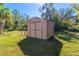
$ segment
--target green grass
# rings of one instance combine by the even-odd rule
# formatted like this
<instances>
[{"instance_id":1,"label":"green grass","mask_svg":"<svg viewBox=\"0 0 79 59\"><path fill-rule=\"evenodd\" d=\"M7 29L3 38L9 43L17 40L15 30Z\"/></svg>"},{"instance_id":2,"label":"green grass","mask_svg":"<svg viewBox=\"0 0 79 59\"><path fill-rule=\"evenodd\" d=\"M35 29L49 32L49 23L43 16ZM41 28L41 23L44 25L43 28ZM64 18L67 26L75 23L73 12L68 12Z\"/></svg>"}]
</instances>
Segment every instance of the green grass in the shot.
<instances>
[{"instance_id":1,"label":"green grass","mask_svg":"<svg viewBox=\"0 0 79 59\"><path fill-rule=\"evenodd\" d=\"M61 50L61 51L60 55L65 56L79 56L79 35L77 35L78 33L77 34L73 32L74 33L66 32L59 32L61 33L57 33L56 37L61 43L62 41L63 46Z\"/></svg>"},{"instance_id":2,"label":"green grass","mask_svg":"<svg viewBox=\"0 0 79 59\"><path fill-rule=\"evenodd\" d=\"M22 51L21 52L20 48L17 43L21 41L21 40L25 38L25 35L21 33L24 33L21 31L13 31L11 32L6 32L2 34L0 34L0 55L3 56L7 55L12 56L10 55L15 56L13 55L17 56L20 55L24 55Z\"/></svg>"},{"instance_id":3,"label":"green grass","mask_svg":"<svg viewBox=\"0 0 79 59\"><path fill-rule=\"evenodd\" d=\"M59 55L60 51L59 44L60 42L54 39L51 43L45 40L31 39L33 38L29 39L26 37L26 33L23 31L12 31L10 32L6 32L2 34L0 34L0 56L18 56L31 55L36 55L34 56L38 55L42 55L40 56L45 55Z\"/></svg>"},{"instance_id":4,"label":"green grass","mask_svg":"<svg viewBox=\"0 0 79 59\"><path fill-rule=\"evenodd\" d=\"M0 56L16 56L31 55L54 55L69 56L79 56L79 34L78 33L64 32L60 32L56 33L55 39L53 39L51 43L53 44L50 44L50 42L42 40L38 40L28 39L26 36L26 33L23 31L12 31L10 32L5 32L2 34L0 34ZM23 34L24 32L25 34Z\"/></svg>"}]
</instances>

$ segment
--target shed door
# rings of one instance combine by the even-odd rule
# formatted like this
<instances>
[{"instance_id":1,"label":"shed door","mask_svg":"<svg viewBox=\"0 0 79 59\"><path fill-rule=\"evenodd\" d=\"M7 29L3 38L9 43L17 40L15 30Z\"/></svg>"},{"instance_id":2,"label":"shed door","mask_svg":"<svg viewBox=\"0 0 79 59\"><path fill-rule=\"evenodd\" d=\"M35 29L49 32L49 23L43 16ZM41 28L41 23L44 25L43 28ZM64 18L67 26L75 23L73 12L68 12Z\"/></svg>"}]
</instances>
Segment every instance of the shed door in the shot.
<instances>
[{"instance_id":1,"label":"shed door","mask_svg":"<svg viewBox=\"0 0 79 59\"><path fill-rule=\"evenodd\" d=\"M35 37L35 23L30 23L30 35L31 37Z\"/></svg>"},{"instance_id":2,"label":"shed door","mask_svg":"<svg viewBox=\"0 0 79 59\"><path fill-rule=\"evenodd\" d=\"M41 22L37 22L36 25L36 38L40 38L41 40L42 36L42 29Z\"/></svg>"},{"instance_id":3,"label":"shed door","mask_svg":"<svg viewBox=\"0 0 79 59\"><path fill-rule=\"evenodd\" d=\"M40 38L41 40L42 36L42 34L41 36L42 32L41 28L42 30L41 22L32 22L31 24L30 31L30 35L31 37Z\"/></svg>"}]
</instances>

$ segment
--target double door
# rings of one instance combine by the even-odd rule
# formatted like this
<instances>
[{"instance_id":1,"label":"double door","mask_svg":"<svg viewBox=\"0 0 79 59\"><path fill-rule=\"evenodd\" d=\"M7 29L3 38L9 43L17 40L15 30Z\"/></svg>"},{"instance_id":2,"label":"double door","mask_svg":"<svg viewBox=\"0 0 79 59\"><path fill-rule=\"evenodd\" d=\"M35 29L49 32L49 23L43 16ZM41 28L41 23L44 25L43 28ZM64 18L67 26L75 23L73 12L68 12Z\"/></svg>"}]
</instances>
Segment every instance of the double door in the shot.
<instances>
[{"instance_id":1,"label":"double door","mask_svg":"<svg viewBox=\"0 0 79 59\"><path fill-rule=\"evenodd\" d=\"M40 38L41 40L42 36L42 23L40 22L32 22L30 25L30 36L36 38Z\"/></svg>"}]
</instances>

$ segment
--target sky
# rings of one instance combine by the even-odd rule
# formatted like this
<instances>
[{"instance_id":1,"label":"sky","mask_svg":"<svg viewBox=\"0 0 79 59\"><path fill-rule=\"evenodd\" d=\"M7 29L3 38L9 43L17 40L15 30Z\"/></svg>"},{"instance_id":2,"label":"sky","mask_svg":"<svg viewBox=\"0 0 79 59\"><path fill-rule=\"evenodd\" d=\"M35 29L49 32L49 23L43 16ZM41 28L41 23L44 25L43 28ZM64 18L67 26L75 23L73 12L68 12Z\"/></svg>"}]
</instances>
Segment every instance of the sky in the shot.
<instances>
[{"instance_id":1,"label":"sky","mask_svg":"<svg viewBox=\"0 0 79 59\"><path fill-rule=\"evenodd\" d=\"M31 16L32 17L40 17L41 12L40 14L39 9L40 6L41 8L41 4L39 3L5 3L5 6L13 10L16 9L20 11L22 13L26 13L26 14ZM65 9L69 7L70 5L71 4L63 3L58 4L60 3L58 3L53 6L58 10L61 8L64 8Z\"/></svg>"}]
</instances>

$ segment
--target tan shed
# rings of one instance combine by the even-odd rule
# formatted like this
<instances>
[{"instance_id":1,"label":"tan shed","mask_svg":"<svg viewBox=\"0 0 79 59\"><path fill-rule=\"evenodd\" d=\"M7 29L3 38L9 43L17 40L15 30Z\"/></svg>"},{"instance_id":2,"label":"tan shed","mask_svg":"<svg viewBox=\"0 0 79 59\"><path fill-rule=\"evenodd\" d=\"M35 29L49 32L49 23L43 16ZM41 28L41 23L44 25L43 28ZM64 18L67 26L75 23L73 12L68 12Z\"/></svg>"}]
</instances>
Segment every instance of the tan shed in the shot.
<instances>
[{"instance_id":1,"label":"tan shed","mask_svg":"<svg viewBox=\"0 0 79 59\"><path fill-rule=\"evenodd\" d=\"M48 39L52 37L53 35L54 37L54 22L49 20L43 19L36 17L33 18L28 21L28 37L36 38L41 39Z\"/></svg>"}]
</instances>

